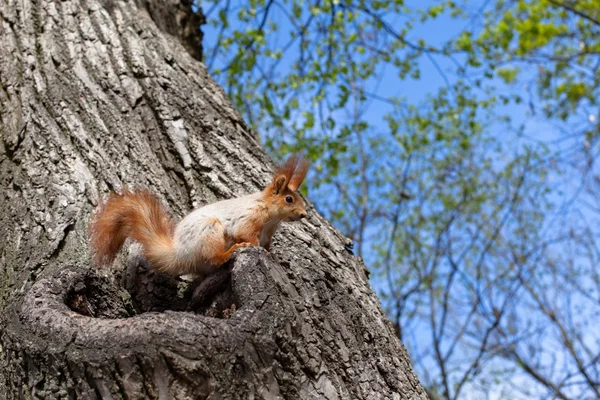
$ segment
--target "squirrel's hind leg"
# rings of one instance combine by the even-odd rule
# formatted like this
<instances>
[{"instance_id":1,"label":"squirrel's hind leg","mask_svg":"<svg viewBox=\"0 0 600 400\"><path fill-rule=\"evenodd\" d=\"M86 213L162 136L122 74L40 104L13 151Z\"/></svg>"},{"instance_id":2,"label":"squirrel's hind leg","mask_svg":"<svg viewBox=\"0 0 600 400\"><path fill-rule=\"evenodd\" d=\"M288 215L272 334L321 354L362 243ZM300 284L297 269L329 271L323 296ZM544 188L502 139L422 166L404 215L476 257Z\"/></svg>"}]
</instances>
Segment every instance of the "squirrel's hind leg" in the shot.
<instances>
[{"instance_id":1,"label":"squirrel's hind leg","mask_svg":"<svg viewBox=\"0 0 600 400\"><path fill-rule=\"evenodd\" d=\"M202 247L204 251L203 258L210 264L218 267L226 263L231 257L234 251L238 248L251 246L252 244L248 242L236 243L232 245L229 249L226 249L227 236L226 235L225 230L222 224L218 219L215 218L211 221L213 225L211 230L203 235L202 242Z\"/></svg>"},{"instance_id":2,"label":"squirrel's hind leg","mask_svg":"<svg viewBox=\"0 0 600 400\"><path fill-rule=\"evenodd\" d=\"M215 254L211 262L211 264L215 265L216 266L220 266L226 263L231 257L233 253L237 248L244 247L252 246L252 244L248 242L245 242L241 243L237 243L233 245L226 251L224 251L218 254Z\"/></svg>"}]
</instances>

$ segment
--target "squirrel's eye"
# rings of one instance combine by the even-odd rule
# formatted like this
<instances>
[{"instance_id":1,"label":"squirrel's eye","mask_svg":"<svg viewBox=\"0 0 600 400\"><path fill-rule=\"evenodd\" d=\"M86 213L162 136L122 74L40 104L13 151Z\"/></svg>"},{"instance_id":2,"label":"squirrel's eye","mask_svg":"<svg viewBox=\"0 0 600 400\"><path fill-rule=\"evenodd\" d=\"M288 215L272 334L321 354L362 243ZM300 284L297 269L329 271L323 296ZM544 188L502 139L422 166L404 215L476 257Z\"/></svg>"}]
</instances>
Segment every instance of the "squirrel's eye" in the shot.
<instances>
[{"instance_id":1,"label":"squirrel's eye","mask_svg":"<svg viewBox=\"0 0 600 400\"><path fill-rule=\"evenodd\" d=\"M292 203L293 201L293 200L292 196L287 196L285 199L287 203Z\"/></svg>"}]
</instances>

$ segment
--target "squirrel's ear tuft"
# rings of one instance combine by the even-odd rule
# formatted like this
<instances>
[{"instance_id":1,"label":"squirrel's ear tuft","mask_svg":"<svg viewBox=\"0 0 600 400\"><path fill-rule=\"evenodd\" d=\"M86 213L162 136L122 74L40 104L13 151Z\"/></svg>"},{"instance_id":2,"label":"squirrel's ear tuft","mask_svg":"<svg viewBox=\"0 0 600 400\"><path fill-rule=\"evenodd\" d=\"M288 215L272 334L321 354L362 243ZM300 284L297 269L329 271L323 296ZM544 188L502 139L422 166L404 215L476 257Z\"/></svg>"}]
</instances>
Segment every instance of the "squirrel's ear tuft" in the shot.
<instances>
[{"instance_id":1,"label":"squirrel's ear tuft","mask_svg":"<svg viewBox=\"0 0 600 400\"><path fill-rule=\"evenodd\" d=\"M280 194L286 188L288 179L285 175L279 175L274 177L272 185L273 193L274 194Z\"/></svg>"},{"instance_id":2,"label":"squirrel's ear tuft","mask_svg":"<svg viewBox=\"0 0 600 400\"><path fill-rule=\"evenodd\" d=\"M306 176L309 168L309 162L305 159L299 158L292 176L289 181L288 188L295 192L302 183Z\"/></svg>"},{"instance_id":3,"label":"squirrel's ear tuft","mask_svg":"<svg viewBox=\"0 0 600 400\"><path fill-rule=\"evenodd\" d=\"M301 155L296 154L292 154L286 161L285 163L279 166L275 173L275 177L282 176L286 177L286 186L292 191L296 191L306 176L308 170L309 164Z\"/></svg>"}]
</instances>

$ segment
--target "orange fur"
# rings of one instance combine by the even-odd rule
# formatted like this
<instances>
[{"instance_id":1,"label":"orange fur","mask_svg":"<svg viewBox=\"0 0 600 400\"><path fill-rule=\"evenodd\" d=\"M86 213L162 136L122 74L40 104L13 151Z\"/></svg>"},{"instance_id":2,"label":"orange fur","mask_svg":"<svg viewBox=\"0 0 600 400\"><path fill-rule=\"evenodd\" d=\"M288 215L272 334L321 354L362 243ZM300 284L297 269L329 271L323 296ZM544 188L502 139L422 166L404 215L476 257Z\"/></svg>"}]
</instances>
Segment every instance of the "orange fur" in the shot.
<instances>
[{"instance_id":1,"label":"orange fur","mask_svg":"<svg viewBox=\"0 0 600 400\"><path fill-rule=\"evenodd\" d=\"M211 260L212 265L216 266L220 266L228 261L231 257L233 253L237 248L244 247L248 247L254 245L251 243L243 242L241 243L237 243L233 245L226 251L216 254Z\"/></svg>"},{"instance_id":2,"label":"orange fur","mask_svg":"<svg viewBox=\"0 0 600 400\"><path fill-rule=\"evenodd\" d=\"M268 221L269 221L270 217L266 210L255 210L256 213L252 217L248 219L247 223L243 224L241 228L239 228L235 235L234 240L236 242L248 242L258 247L262 229Z\"/></svg>"},{"instance_id":3,"label":"orange fur","mask_svg":"<svg viewBox=\"0 0 600 400\"><path fill-rule=\"evenodd\" d=\"M91 243L94 250L97 264L102 265L113 261L127 237L131 237L142 245L144 254L150 263L160 268L170 264L173 244L172 239L174 224L156 197L147 191L139 191L135 193L125 191L122 195L112 193L104 204L98 211L91 225Z\"/></svg>"}]
</instances>

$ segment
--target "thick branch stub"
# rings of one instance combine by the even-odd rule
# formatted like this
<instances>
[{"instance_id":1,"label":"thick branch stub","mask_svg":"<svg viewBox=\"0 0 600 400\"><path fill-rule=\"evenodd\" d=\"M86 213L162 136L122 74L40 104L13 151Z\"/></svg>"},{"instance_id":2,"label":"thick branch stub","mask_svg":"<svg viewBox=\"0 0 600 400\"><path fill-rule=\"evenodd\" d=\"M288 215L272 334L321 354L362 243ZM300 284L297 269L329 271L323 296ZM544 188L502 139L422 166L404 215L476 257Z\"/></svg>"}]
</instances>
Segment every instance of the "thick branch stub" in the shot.
<instances>
[{"instance_id":1,"label":"thick branch stub","mask_svg":"<svg viewBox=\"0 0 600 400\"><path fill-rule=\"evenodd\" d=\"M270 275L270 270L280 268L263 249L246 249L234 259L231 271L232 281L231 287L239 309L228 319L218 319L185 312L143 313L132 317L131 300L107 280L87 271L65 269L55 276L39 280L25 296L19 306L13 306L6 314L11 321L2 321L9 328L0 335L0 342L6 355L16 355L2 358L2 367L23 368L29 372L23 377L4 383L16 391L31 386L30 382L45 374L55 374L58 366L68 375L63 388L68 394L85 397L84 388L115 398L122 398L124 393L135 398L135 393L128 393L129 387L133 391L140 387L150 388L151 398L160 393L168 393L169 398L174 398L202 387L202 392L225 394L232 390L230 382L244 376L250 381L256 374L275 382L270 358L260 359L275 347L274 337L262 337L262 332L282 329L281 323L290 324L294 317L291 306L287 305ZM80 388L72 383L82 379L88 382ZM119 384L123 391L111 390L115 381ZM229 273L225 268L217 281ZM247 344L254 348L250 353L245 350ZM202 379L198 379L198 373L207 375ZM74 312L66 303L76 307Z\"/></svg>"}]
</instances>

